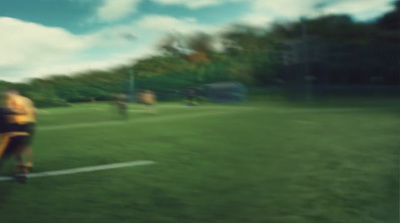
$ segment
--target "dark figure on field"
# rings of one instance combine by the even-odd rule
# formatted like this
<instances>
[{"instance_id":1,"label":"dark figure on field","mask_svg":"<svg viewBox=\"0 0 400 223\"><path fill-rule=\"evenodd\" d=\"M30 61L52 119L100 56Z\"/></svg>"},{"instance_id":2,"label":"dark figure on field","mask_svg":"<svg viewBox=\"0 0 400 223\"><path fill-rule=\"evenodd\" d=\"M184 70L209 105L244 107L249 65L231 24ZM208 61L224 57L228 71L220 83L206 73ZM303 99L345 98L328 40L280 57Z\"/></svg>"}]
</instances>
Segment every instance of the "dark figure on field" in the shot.
<instances>
[{"instance_id":1,"label":"dark figure on field","mask_svg":"<svg viewBox=\"0 0 400 223\"><path fill-rule=\"evenodd\" d=\"M118 112L124 119L128 119L128 97L124 94L119 94L116 98L116 102L118 110Z\"/></svg>"},{"instance_id":2,"label":"dark figure on field","mask_svg":"<svg viewBox=\"0 0 400 223\"><path fill-rule=\"evenodd\" d=\"M29 136L26 144L21 153L17 155L18 164L18 168L26 172L32 171L34 165L33 162L33 151L31 146L33 139L35 131L35 127L37 112L33 102L28 98L21 95L15 90L7 91L6 100L6 107L15 113L7 116L7 121L11 124L17 125L22 127L22 131L29 133ZM26 156L27 162L23 162L23 156Z\"/></svg>"},{"instance_id":3,"label":"dark figure on field","mask_svg":"<svg viewBox=\"0 0 400 223\"><path fill-rule=\"evenodd\" d=\"M4 107L0 107L0 135L1 139L0 144L0 169L1 169L3 162L8 158L13 155L17 158L17 163L18 165L19 159L26 148L29 144L30 137L28 131L27 133L23 126L19 125L15 123L10 123L7 116L12 115L17 115L14 111ZM21 168L17 168L15 175L15 179L19 182L24 183L26 182L26 178L25 173L29 172L29 169L22 166Z\"/></svg>"},{"instance_id":4,"label":"dark figure on field","mask_svg":"<svg viewBox=\"0 0 400 223\"><path fill-rule=\"evenodd\" d=\"M187 94L187 104L192 106L197 105L196 98L196 93L195 89L188 89Z\"/></svg>"}]
</instances>

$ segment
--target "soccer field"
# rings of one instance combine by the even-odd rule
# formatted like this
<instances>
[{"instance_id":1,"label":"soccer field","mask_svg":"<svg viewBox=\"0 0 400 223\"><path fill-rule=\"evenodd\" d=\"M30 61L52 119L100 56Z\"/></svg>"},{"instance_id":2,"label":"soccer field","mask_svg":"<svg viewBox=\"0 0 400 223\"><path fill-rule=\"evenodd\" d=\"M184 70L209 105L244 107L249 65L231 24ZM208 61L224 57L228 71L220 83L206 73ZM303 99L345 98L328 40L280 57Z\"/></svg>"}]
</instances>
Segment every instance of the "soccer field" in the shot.
<instances>
[{"instance_id":1,"label":"soccer field","mask_svg":"<svg viewBox=\"0 0 400 223\"><path fill-rule=\"evenodd\" d=\"M384 107L339 107L329 106L317 107L295 106L273 103L255 103L236 105L216 105L210 104L192 107L171 103L157 105L157 114L148 114L140 105L132 105L129 110L129 120L123 120L110 105L99 103L88 104L78 104L68 108L54 108L41 112L34 144L36 173L137 161L151 161L155 164L106 169L97 171L29 179L28 184L24 185L9 181L0 182L0 223L70 223L106 223L110 222L149 223L157 222L176 223L203 223L207 222L234 223L397 223L399 219L399 166L400 124L399 109ZM14 168L10 160L1 172L2 177L6 175Z\"/></svg>"}]
</instances>

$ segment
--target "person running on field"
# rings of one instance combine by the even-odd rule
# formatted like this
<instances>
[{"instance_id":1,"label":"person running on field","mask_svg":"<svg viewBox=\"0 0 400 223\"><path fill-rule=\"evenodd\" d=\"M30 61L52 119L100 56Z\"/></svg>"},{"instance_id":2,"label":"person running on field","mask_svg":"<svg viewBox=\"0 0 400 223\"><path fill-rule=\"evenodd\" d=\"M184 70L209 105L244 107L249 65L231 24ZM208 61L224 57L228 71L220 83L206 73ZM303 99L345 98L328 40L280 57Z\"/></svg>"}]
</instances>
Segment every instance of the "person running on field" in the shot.
<instances>
[{"instance_id":1,"label":"person running on field","mask_svg":"<svg viewBox=\"0 0 400 223\"><path fill-rule=\"evenodd\" d=\"M37 112L33 102L30 99L19 94L18 91L12 90L7 92L6 106L14 112L15 114L8 115L8 122L12 124L16 124L22 127L22 131L29 133L29 136L26 144L22 151L18 156L18 168L23 169L28 171L32 171L34 165L33 158L33 154L32 143L35 131L35 127ZM27 155L27 161L28 162L24 163L22 155Z\"/></svg>"}]
</instances>

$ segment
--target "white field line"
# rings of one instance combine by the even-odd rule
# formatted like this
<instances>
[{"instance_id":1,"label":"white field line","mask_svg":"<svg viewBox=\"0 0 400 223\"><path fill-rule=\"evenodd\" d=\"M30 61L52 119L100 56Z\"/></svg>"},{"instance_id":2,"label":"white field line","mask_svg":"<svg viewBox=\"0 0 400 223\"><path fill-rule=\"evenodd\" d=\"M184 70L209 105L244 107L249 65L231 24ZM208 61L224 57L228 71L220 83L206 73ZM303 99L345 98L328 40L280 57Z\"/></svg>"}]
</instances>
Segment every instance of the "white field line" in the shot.
<instances>
[{"instance_id":1,"label":"white field line","mask_svg":"<svg viewBox=\"0 0 400 223\"><path fill-rule=\"evenodd\" d=\"M184 114L164 116L154 116L150 118L146 118L133 120L126 120L128 121L122 120L112 121L96 122L86 123L72 124L64 125L44 126L42 127L38 126L38 130L41 131L51 130L66 129L84 128L91 127L100 127L107 126L122 125L136 123L145 123L152 122L167 121L183 119L196 117L200 117L218 115L227 114L227 112L215 111L213 112L205 112L193 114Z\"/></svg>"},{"instance_id":2,"label":"white field line","mask_svg":"<svg viewBox=\"0 0 400 223\"><path fill-rule=\"evenodd\" d=\"M77 168L62 170L44 172L36 173L32 173L26 174L27 179L28 178L37 178L44 177L57 176L75 174L81 173L90 172L120 168L137 166L150 165L155 164L155 162L153 161L130 161L132 162L116 163L112 164L102 165L87 167ZM5 181L10 181L14 179L15 178L7 176L5 177L0 177L0 182Z\"/></svg>"}]
</instances>

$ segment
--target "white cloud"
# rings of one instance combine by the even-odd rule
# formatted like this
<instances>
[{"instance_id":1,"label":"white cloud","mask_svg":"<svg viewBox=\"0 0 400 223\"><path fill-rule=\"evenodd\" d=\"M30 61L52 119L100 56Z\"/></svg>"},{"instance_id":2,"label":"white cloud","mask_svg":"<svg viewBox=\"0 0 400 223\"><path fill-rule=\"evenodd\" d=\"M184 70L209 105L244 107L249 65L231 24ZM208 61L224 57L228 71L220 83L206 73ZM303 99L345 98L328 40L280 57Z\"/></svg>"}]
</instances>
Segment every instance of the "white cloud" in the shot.
<instances>
[{"instance_id":1,"label":"white cloud","mask_svg":"<svg viewBox=\"0 0 400 223\"><path fill-rule=\"evenodd\" d=\"M91 44L94 46L105 48L103 47L116 47L134 43L139 39L142 38L136 33L139 33L137 29L134 25L119 25L121 26L116 26L104 28L93 33L86 35L92 40ZM128 36L126 35L131 35L132 37L131 39L126 37Z\"/></svg>"},{"instance_id":2,"label":"white cloud","mask_svg":"<svg viewBox=\"0 0 400 223\"><path fill-rule=\"evenodd\" d=\"M166 32L176 32L185 34L200 31L205 31L210 32L214 31L217 27L201 24L199 24L195 18L188 18L180 19L173 17L165 15L146 15L137 23L139 27L151 30L154 30Z\"/></svg>"},{"instance_id":3,"label":"white cloud","mask_svg":"<svg viewBox=\"0 0 400 223\"><path fill-rule=\"evenodd\" d=\"M263 26L275 21L284 19L290 21L296 20L302 17L306 17L311 18L327 14L348 14L359 20L366 20L373 19L394 8L390 4L391 0L334 0L330 1L324 0L278 0L280 1L272 0L247 0L251 5L252 10L237 20L239 22L252 25ZM321 7L316 7L317 5L321 5Z\"/></svg>"},{"instance_id":4,"label":"white cloud","mask_svg":"<svg viewBox=\"0 0 400 223\"><path fill-rule=\"evenodd\" d=\"M53 61L59 58L64 58L74 52L84 49L89 41L87 38L76 36L62 29L58 28L47 27L37 24L23 21L7 17L0 17L0 30L3 30L3 34L0 37L0 67L9 67L18 66L22 64L39 64L44 61Z\"/></svg>"},{"instance_id":5,"label":"white cloud","mask_svg":"<svg viewBox=\"0 0 400 223\"><path fill-rule=\"evenodd\" d=\"M265 14L258 13L254 13L252 14L248 14L244 16L240 19L239 20L240 23L244 23L249 25L260 26L265 26L269 24L274 21L274 18Z\"/></svg>"},{"instance_id":6,"label":"white cloud","mask_svg":"<svg viewBox=\"0 0 400 223\"><path fill-rule=\"evenodd\" d=\"M353 15L356 19L366 20L375 18L380 15L390 10L394 7L390 4L393 0L353 0L351 1L340 1L333 3L322 9L321 8L322 13L329 14L338 14L340 13L345 14L349 14Z\"/></svg>"},{"instance_id":7,"label":"white cloud","mask_svg":"<svg viewBox=\"0 0 400 223\"><path fill-rule=\"evenodd\" d=\"M250 11L236 20L237 23L243 23L248 25L255 26L265 27L271 24L275 21L280 20L295 20L302 16L309 16L315 13L314 6L317 2L322 0L263 0L247 0L251 7Z\"/></svg>"},{"instance_id":8,"label":"white cloud","mask_svg":"<svg viewBox=\"0 0 400 223\"><path fill-rule=\"evenodd\" d=\"M214 6L226 3L227 2L233 2L244 1L242 0L152 0L152 1L166 5L181 5L191 9L197 9L207 7Z\"/></svg>"},{"instance_id":9,"label":"white cloud","mask_svg":"<svg viewBox=\"0 0 400 223\"><path fill-rule=\"evenodd\" d=\"M0 17L0 29L3 33L0 37L0 80L16 81L20 81L27 77L37 77L52 74L66 74L76 72L82 69L103 69L121 64L130 62L136 57L147 55L154 49L149 48L147 44L142 42L143 46L138 44L134 41L127 40L123 35L135 29L133 26L121 26L104 29L88 35L75 35L61 28L48 27L38 24L22 21L14 18Z\"/></svg>"},{"instance_id":10,"label":"white cloud","mask_svg":"<svg viewBox=\"0 0 400 223\"><path fill-rule=\"evenodd\" d=\"M98 8L97 9L97 15L100 20L108 22L116 21L125 17L132 13L136 13L138 5L139 4L141 0L103 0L103 4Z\"/></svg>"},{"instance_id":11,"label":"white cloud","mask_svg":"<svg viewBox=\"0 0 400 223\"><path fill-rule=\"evenodd\" d=\"M313 6L322 0L281 0L277 1L273 0L252 0L252 5L253 11L259 13L263 12L266 16L267 15L274 17L281 17L290 19L299 17L300 16L306 16L315 11Z\"/></svg>"}]
</instances>

